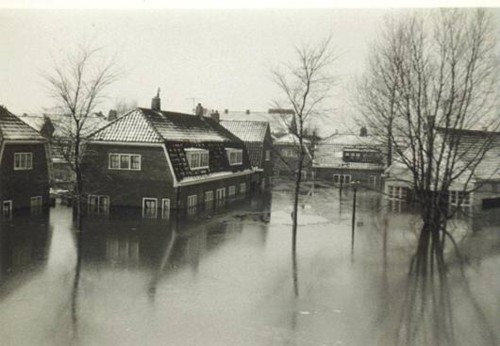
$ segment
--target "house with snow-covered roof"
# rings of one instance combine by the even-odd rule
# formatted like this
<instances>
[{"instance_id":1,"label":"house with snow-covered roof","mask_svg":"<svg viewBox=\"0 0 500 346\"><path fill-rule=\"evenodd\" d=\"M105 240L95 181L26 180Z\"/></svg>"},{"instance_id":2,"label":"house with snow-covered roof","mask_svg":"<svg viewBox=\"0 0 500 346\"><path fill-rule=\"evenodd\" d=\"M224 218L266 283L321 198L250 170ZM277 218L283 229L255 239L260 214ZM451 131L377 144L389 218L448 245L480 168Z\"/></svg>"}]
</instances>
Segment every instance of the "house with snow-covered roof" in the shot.
<instances>
[{"instance_id":1,"label":"house with snow-covered roof","mask_svg":"<svg viewBox=\"0 0 500 346\"><path fill-rule=\"evenodd\" d=\"M249 155L251 164L256 173L253 177L252 182L252 186L261 186L265 188L270 187L270 182L273 172L272 147L273 149L270 127L269 123L264 121L232 120L223 120L219 123L243 141Z\"/></svg>"},{"instance_id":2,"label":"house with snow-covered roof","mask_svg":"<svg viewBox=\"0 0 500 346\"><path fill-rule=\"evenodd\" d=\"M452 207L479 207L485 209L500 206L500 132L495 132L479 130L471 130L438 128L436 141L444 146L453 145L457 148L450 151L457 156L450 160L455 162L453 170L455 176L447 191L448 204ZM400 158L395 158L393 162L385 171L385 194L389 200L404 201L411 201L413 197L413 175L407 164ZM434 170L439 169L443 170L449 154L445 149L442 164L434 163ZM412 158L412 151L409 149L403 152L405 158Z\"/></svg>"},{"instance_id":3,"label":"house with snow-covered roof","mask_svg":"<svg viewBox=\"0 0 500 346\"><path fill-rule=\"evenodd\" d=\"M168 216L170 208L194 210L201 206L205 207L224 203L227 198L245 195L249 190L253 172L248 153L242 140L237 137L212 118L204 116L202 111L195 115L171 112L161 110L158 94L153 100L151 109L139 108L133 110L94 133L90 136L83 164L85 190L88 197L89 212L107 213L110 207L140 207L145 217Z\"/></svg>"},{"instance_id":4,"label":"house with snow-covered roof","mask_svg":"<svg viewBox=\"0 0 500 346\"><path fill-rule=\"evenodd\" d=\"M377 136L369 135L363 127L358 134L334 134L321 141L316 145L314 161L313 165L316 177L324 181L332 182L337 185L348 184L355 181L360 183L364 186L373 188L381 186L382 176L384 171L386 159L386 147Z\"/></svg>"},{"instance_id":5,"label":"house with snow-covered roof","mask_svg":"<svg viewBox=\"0 0 500 346\"><path fill-rule=\"evenodd\" d=\"M34 129L22 121L4 107L0 105L0 198L2 205L2 213L4 217L11 217L13 209L30 208L34 212L39 213L44 205L48 205L49 199L49 182L46 149L46 139Z\"/></svg>"}]
</instances>

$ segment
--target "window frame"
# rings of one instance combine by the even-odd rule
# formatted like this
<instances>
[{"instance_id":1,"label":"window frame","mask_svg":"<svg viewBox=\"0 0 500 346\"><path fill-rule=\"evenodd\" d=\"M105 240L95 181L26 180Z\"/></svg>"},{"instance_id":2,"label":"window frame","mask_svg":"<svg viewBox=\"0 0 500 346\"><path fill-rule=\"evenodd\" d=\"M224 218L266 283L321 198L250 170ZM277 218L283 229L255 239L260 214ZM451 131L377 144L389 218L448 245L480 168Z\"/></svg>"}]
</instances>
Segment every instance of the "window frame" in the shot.
<instances>
[{"instance_id":1,"label":"window frame","mask_svg":"<svg viewBox=\"0 0 500 346\"><path fill-rule=\"evenodd\" d=\"M242 194L246 193L246 182L242 182L244 183L240 183L240 194Z\"/></svg>"},{"instance_id":2,"label":"window frame","mask_svg":"<svg viewBox=\"0 0 500 346\"><path fill-rule=\"evenodd\" d=\"M266 162L271 161L271 149L270 151L269 149L265 151L265 160Z\"/></svg>"},{"instance_id":3,"label":"window frame","mask_svg":"<svg viewBox=\"0 0 500 346\"><path fill-rule=\"evenodd\" d=\"M157 218L158 214L158 198L152 197L143 197L142 200L142 217L145 218ZM154 201L156 206L153 210L154 210L154 213L150 215L146 213L145 207L147 201Z\"/></svg>"},{"instance_id":4,"label":"window frame","mask_svg":"<svg viewBox=\"0 0 500 346\"><path fill-rule=\"evenodd\" d=\"M169 198L162 198L161 206L162 216L163 219L168 219L170 216L171 203ZM165 208L165 205L168 204L168 208Z\"/></svg>"},{"instance_id":5,"label":"window frame","mask_svg":"<svg viewBox=\"0 0 500 346\"><path fill-rule=\"evenodd\" d=\"M208 190L210 191L205 191L204 195L205 199L205 202L210 202L214 200L214 191L212 190ZM210 195L210 199L209 197Z\"/></svg>"},{"instance_id":6,"label":"window frame","mask_svg":"<svg viewBox=\"0 0 500 346\"><path fill-rule=\"evenodd\" d=\"M230 166L240 165L243 164L243 149L231 148L225 148L228 161Z\"/></svg>"},{"instance_id":7,"label":"window frame","mask_svg":"<svg viewBox=\"0 0 500 346\"><path fill-rule=\"evenodd\" d=\"M24 170L32 170L33 168L33 153L31 152L15 152L14 154L13 169L17 171ZM19 157L19 160L16 158Z\"/></svg>"},{"instance_id":8,"label":"window frame","mask_svg":"<svg viewBox=\"0 0 500 346\"><path fill-rule=\"evenodd\" d=\"M236 194L236 186L234 185L230 185L228 188L228 192L227 194L229 197L237 195Z\"/></svg>"},{"instance_id":9,"label":"window frame","mask_svg":"<svg viewBox=\"0 0 500 346\"><path fill-rule=\"evenodd\" d=\"M141 171L142 169L142 155L140 154L122 153L108 153L108 169L111 170L116 170L137 171ZM133 161L133 157L138 159L138 167L134 168L132 166ZM113 167L112 162L113 162L113 158L117 158L116 165L117 163L117 167ZM127 162L128 166L127 168L123 168L122 166L122 162ZM121 160L126 159L125 161Z\"/></svg>"},{"instance_id":10,"label":"window frame","mask_svg":"<svg viewBox=\"0 0 500 346\"><path fill-rule=\"evenodd\" d=\"M108 195L99 195L89 194L87 198L87 209L89 214L94 215L109 215L110 205L110 196ZM91 203L91 202L94 198L95 199L95 203ZM107 201L104 204L103 201Z\"/></svg>"},{"instance_id":11,"label":"window frame","mask_svg":"<svg viewBox=\"0 0 500 346\"><path fill-rule=\"evenodd\" d=\"M184 150L190 169L192 170L209 169L209 150L201 148L184 148ZM195 157L196 159L197 162L195 162Z\"/></svg>"}]
</instances>

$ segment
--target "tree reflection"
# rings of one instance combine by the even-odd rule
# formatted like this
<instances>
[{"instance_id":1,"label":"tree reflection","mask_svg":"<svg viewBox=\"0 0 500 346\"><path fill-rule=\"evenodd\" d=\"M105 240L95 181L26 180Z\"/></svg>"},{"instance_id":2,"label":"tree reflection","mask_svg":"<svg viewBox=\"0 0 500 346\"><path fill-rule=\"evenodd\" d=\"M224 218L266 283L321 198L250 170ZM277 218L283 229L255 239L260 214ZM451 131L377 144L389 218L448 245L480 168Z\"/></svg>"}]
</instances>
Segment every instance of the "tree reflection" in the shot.
<instances>
[{"instance_id":1,"label":"tree reflection","mask_svg":"<svg viewBox=\"0 0 500 346\"><path fill-rule=\"evenodd\" d=\"M434 239L431 234L430 239L419 238L417 250L411 262L397 332L396 345L498 345L500 341L493 327L483 311L470 287L470 283L466 273L467 263L456 241L449 231L443 230L450 241L451 246L445 246L444 239ZM449 247L454 251L446 251ZM464 324L463 316L466 316Z\"/></svg>"}]
</instances>

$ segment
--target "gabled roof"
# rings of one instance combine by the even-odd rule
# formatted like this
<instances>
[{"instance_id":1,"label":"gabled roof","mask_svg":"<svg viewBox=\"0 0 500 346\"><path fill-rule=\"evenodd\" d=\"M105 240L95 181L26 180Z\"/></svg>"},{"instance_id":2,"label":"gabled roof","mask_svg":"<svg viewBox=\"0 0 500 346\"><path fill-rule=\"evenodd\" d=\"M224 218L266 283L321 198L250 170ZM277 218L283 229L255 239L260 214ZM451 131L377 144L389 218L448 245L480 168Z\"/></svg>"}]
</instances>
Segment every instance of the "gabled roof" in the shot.
<instances>
[{"instance_id":1,"label":"gabled roof","mask_svg":"<svg viewBox=\"0 0 500 346\"><path fill-rule=\"evenodd\" d=\"M71 133L74 133L74 122L69 115L61 114L46 114L42 115L36 114L26 114L18 117L24 122L39 132L42 130L47 121L50 121L54 127L53 137L57 137L62 138L70 136ZM107 119L93 115L89 115L85 120L85 122L81 134L85 136L95 131L110 123Z\"/></svg>"},{"instance_id":2,"label":"gabled roof","mask_svg":"<svg viewBox=\"0 0 500 346\"><path fill-rule=\"evenodd\" d=\"M223 120L219 123L232 133L241 139L245 142L264 142L266 134L269 127L269 123L262 121L235 120L234 120Z\"/></svg>"},{"instance_id":3,"label":"gabled roof","mask_svg":"<svg viewBox=\"0 0 500 346\"><path fill-rule=\"evenodd\" d=\"M97 141L124 142L154 143L171 142L189 142L193 143L208 142L225 142L240 141L237 137L211 118L187 114L153 110L142 108L137 108L92 134L92 140Z\"/></svg>"},{"instance_id":4,"label":"gabled roof","mask_svg":"<svg viewBox=\"0 0 500 346\"><path fill-rule=\"evenodd\" d=\"M249 111L251 112L243 111L225 111L220 113L221 121L231 120L238 121L265 122L269 123L270 129L272 133L280 133L287 132L286 126L284 126L284 123L280 114L271 114L267 112L259 111Z\"/></svg>"},{"instance_id":5,"label":"gabled roof","mask_svg":"<svg viewBox=\"0 0 500 346\"><path fill-rule=\"evenodd\" d=\"M16 116L10 112L4 107L0 105L0 141L9 140L23 141L40 140L44 140L44 137L40 135L37 131L22 121Z\"/></svg>"}]
</instances>

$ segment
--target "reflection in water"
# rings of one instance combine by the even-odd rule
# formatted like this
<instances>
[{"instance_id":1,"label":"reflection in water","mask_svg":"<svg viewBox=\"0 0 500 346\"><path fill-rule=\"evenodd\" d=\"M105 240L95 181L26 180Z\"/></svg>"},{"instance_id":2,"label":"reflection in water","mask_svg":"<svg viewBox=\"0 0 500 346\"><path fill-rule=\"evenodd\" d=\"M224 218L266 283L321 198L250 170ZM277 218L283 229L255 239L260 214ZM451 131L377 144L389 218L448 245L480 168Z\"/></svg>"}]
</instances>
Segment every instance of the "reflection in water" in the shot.
<instances>
[{"instance_id":1,"label":"reflection in water","mask_svg":"<svg viewBox=\"0 0 500 346\"><path fill-rule=\"evenodd\" d=\"M30 215L27 213L19 213L12 218L2 220L0 224L0 287L11 284L15 286L23 283L23 278L28 278L33 272L41 269L46 265L49 249L51 237L51 232L49 226L49 215L47 209L35 215Z\"/></svg>"}]
</instances>

